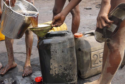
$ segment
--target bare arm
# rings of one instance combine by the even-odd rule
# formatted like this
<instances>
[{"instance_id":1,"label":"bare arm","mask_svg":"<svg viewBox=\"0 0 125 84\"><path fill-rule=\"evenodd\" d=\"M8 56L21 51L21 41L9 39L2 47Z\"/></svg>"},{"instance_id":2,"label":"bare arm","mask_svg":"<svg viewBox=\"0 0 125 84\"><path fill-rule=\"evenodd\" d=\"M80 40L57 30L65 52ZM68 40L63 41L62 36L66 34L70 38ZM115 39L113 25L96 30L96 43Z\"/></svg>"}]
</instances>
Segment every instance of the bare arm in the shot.
<instances>
[{"instance_id":1,"label":"bare arm","mask_svg":"<svg viewBox=\"0 0 125 84\"><path fill-rule=\"evenodd\" d=\"M67 16L68 13L77 5L78 5L81 0L71 0L67 6L65 7L63 11L62 10L63 15Z\"/></svg>"},{"instance_id":2,"label":"bare arm","mask_svg":"<svg viewBox=\"0 0 125 84\"><path fill-rule=\"evenodd\" d=\"M108 18L108 16L111 6L111 0L102 0L101 7L100 11L97 18L97 27L102 29L104 27L108 26L114 22L112 20L111 22Z\"/></svg>"},{"instance_id":3,"label":"bare arm","mask_svg":"<svg viewBox=\"0 0 125 84\"><path fill-rule=\"evenodd\" d=\"M62 25L65 19L68 14L75 6L79 4L81 0L71 0L67 6L60 12L62 13L60 13L53 18L53 24L52 22L53 26L58 26Z\"/></svg>"}]
</instances>

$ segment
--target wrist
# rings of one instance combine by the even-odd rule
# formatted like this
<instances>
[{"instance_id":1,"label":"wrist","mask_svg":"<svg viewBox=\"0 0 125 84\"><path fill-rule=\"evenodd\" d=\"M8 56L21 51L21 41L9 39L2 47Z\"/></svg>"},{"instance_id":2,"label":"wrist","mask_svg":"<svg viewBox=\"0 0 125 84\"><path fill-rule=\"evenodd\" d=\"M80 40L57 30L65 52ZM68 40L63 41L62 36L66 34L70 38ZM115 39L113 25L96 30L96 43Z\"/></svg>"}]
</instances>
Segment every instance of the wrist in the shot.
<instances>
[{"instance_id":1,"label":"wrist","mask_svg":"<svg viewBox=\"0 0 125 84\"><path fill-rule=\"evenodd\" d=\"M62 15L60 16L66 17L67 15L68 14L64 11L63 10L60 14Z\"/></svg>"},{"instance_id":2,"label":"wrist","mask_svg":"<svg viewBox=\"0 0 125 84\"><path fill-rule=\"evenodd\" d=\"M102 0L101 7L101 9L105 9L110 10L111 6L110 0Z\"/></svg>"},{"instance_id":3,"label":"wrist","mask_svg":"<svg viewBox=\"0 0 125 84\"><path fill-rule=\"evenodd\" d=\"M108 15L109 11L110 11L111 5L109 1L111 0L106 1L108 0L103 0L102 4L101 5L100 13L104 13ZM104 3L103 4L103 2L104 2Z\"/></svg>"}]
</instances>

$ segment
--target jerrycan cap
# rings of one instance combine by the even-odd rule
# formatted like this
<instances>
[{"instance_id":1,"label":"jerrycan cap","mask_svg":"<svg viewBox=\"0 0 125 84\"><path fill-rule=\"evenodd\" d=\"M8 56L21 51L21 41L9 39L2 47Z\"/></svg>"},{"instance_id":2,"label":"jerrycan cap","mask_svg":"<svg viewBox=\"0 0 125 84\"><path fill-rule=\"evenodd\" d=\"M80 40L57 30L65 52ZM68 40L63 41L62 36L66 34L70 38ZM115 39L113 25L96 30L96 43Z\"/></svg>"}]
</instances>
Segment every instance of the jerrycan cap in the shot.
<instances>
[{"instance_id":1,"label":"jerrycan cap","mask_svg":"<svg viewBox=\"0 0 125 84\"><path fill-rule=\"evenodd\" d=\"M76 33L75 32L74 37L77 38L83 37L83 34L81 33Z\"/></svg>"},{"instance_id":2,"label":"jerrycan cap","mask_svg":"<svg viewBox=\"0 0 125 84\"><path fill-rule=\"evenodd\" d=\"M36 77L35 80L35 82L39 82L43 81L43 78L41 77Z\"/></svg>"}]
</instances>

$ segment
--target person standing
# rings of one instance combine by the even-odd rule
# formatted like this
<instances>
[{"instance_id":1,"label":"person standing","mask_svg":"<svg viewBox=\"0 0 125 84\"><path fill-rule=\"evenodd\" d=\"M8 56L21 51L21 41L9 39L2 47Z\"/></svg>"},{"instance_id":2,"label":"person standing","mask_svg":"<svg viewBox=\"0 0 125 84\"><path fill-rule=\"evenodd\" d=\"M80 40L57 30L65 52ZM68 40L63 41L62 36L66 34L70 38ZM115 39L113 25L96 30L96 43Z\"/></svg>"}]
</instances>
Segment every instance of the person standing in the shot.
<instances>
[{"instance_id":1,"label":"person standing","mask_svg":"<svg viewBox=\"0 0 125 84\"><path fill-rule=\"evenodd\" d=\"M76 6L70 11L72 15L72 33L74 33L72 34L77 33L79 27L80 21L80 16L79 5ZM66 0L55 0L55 4L53 10L53 17L60 13L63 9L64 6L66 2ZM70 2L71 0L68 1Z\"/></svg>"},{"instance_id":2,"label":"person standing","mask_svg":"<svg viewBox=\"0 0 125 84\"><path fill-rule=\"evenodd\" d=\"M32 71L30 60L32 48L33 40L33 34L31 30L27 29L26 33L25 31L25 35L26 49L26 59L24 67L24 70L22 76L24 77L29 75L33 72ZM8 64L4 67L1 69L0 74L0 75L4 75L6 73L11 69L16 67L17 65L15 61L14 60L13 48L13 44L14 40L7 37L5 37L5 41L8 57ZM16 1L17 0L11 0L11 5L14 6L14 5ZM34 0L26 0L28 1L34 4ZM8 4L9 4L9 1L7 0L4 1Z\"/></svg>"}]
</instances>

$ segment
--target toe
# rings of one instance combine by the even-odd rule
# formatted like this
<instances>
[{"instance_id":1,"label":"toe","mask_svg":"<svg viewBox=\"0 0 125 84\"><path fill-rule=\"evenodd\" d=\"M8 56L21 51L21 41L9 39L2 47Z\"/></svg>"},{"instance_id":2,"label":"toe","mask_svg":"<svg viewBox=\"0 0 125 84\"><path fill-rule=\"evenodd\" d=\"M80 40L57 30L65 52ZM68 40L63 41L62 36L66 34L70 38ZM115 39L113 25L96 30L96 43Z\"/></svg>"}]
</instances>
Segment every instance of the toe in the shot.
<instances>
[{"instance_id":1,"label":"toe","mask_svg":"<svg viewBox=\"0 0 125 84\"><path fill-rule=\"evenodd\" d=\"M0 75L3 75L4 71L4 67L0 72Z\"/></svg>"}]
</instances>

